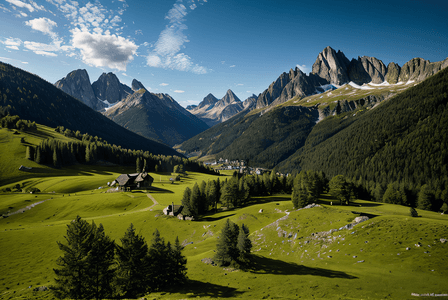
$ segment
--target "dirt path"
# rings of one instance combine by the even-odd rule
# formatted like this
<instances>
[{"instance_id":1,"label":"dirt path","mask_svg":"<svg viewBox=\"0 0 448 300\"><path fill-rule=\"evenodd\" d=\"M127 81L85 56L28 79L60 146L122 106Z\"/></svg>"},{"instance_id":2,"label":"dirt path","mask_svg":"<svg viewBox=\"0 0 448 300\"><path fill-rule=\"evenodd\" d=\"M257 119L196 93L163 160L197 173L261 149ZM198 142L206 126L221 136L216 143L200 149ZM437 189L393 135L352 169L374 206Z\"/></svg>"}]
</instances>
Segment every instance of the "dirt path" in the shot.
<instances>
[{"instance_id":1,"label":"dirt path","mask_svg":"<svg viewBox=\"0 0 448 300\"><path fill-rule=\"evenodd\" d=\"M148 198L149 198L153 201L153 205L152 205L149 207L143 209L140 211L152 211L152 209L155 205L159 204L153 197L152 195L148 193L149 194L146 194Z\"/></svg>"},{"instance_id":2,"label":"dirt path","mask_svg":"<svg viewBox=\"0 0 448 300\"><path fill-rule=\"evenodd\" d=\"M48 199L37 202L34 203L18 210L17 211L6 214L5 214L1 217L0 218L8 217L16 214L23 213L26 211L31 209L37 205L41 204L47 201L53 199L51 198L49 199Z\"/></svg>"}]
</instances>

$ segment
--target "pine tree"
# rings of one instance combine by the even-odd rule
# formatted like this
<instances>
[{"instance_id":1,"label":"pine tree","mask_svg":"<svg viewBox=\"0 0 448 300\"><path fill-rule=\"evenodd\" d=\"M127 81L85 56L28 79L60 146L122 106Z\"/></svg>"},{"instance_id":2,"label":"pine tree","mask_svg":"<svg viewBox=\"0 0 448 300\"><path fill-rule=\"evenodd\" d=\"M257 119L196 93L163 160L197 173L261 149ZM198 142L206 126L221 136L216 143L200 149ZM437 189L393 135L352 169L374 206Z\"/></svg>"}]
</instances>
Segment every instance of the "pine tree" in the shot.
<instances>
[{"instance_id":1,"label":"pine tree","mask_svg":"<svg viewBox=\"0 0 448 300\"><path fill-rule=\"evenodd\" d=\"M100 299L110 298L114 296L113 283L115 276L114 260L115 248L115 244L105 233L101 223L97 229L94 223L93 224L94 240L87 260L89 264L88 274L90 281L90 286L92 287L91 298Z\"/></svg>"},{"instance_id":2,"label":"pine tree","mask_svg":"<svg viewBox=\"0 0 448 300\"><path fill-rule=\"evenodd\" d=\"M58 152L56 148L56 145L53 151L53 166L56 167L60 167L61 165L61 160Z\"/></svg>"},{"instance_id":3,"label":"pine tree","mask_svg":"<svg viewBox=\"0 0 448 300\"><path fill-rule=\"evenodd\" d=\"M26 151L26 159L33 160L34 160L34 148L31 146L27 146Z\"/></svg>"},{"instance_id":4,"label":"pine tree","mask_svg":"<svg viewBox=\"0 0 448 300\"><path fill-rule=\"evenodd\" d=\"M199 210L201 205L200 200L201 202L201 195L200 191L199 186L195 183L192 190L190 198L190 211L191 215L196 217L199 213Z\"/></svg>"},{"instance_id":5,"label":"pine tree","mask_svg":"<svg viewBox=\"0 0 448 300\"><path fill-rule=\"evenodd\" d=\"M143 237L137 234L132 223L121 240L122 245L117 247L117 284L124 297L134 298L148 290L149 284L149 279L147 275L149 274L148 247Z\"/></svg>"},{"instance_id":6,"label":"pine tree","mask_svg":"<svg viewBox=\"0 0 448 300\"><path fill-rule=\"evenodd\" d=\"M38 164L42 164L41 148L39 147L40 146L36 147L35 155L35 159L34 161Z\"/></svg>"},{"instance_id":7,"label":"pine tree","mask_svg":"<svg viewBox=\"0 0 448 300\"><path fill-rule=\"evenodd\" d=\"M239 253L237 246L238 237L239 231L238 225L235 224L228 219L227 220L222 229L218 240L216 254L214 258L219 266L227 266L231 265L235 267L238 266L237 259L238 261Z\"/></svg>"},{"instance_id":8,"label":"pine tree","mask_svg":"<svg viewBox=\"0 0 448 300\"><path fill-rule=\"evenodd\" d=\"M148 279L149 277L151 291L159 291L168 284L170 277L170 272L167 272L166 268L169 262L168 257L170 251L170 247L167 247L165 243L163 237L162 239L159 232L157 228L153 234L153 238L150 245L148 253L149 265L149 270Z\"/></svg>"},{"instance_id":9,"label":"pine tree","mask_svg":"<svg viewBox=\"0 0 448 300\"><path fill-rule=\"evenodd\" d=\"M243 224L242 225L239 231L237 246L239 253L238 261L242 263L242 264L246 264L249 260L249 256L252 248L252 244L250 239L249 238L249 228Z\"/></svg>"},{"instance_id":10,"label":"pine tree","mask_svg":"<svg viewBox=\"0 0 448 300\"><path fill-rule=\"evenodd\" d=\"M172 272L170 272L171 277L170 280L172 283L177 285L185 283L187 279L187 270L186 265L187 261L186 257L182 255L183 248L180 243L177 236L175 242L171 248L170 257L170 264L172 267Z\"/></svg>"},{"instance_id":11,"label":"pine tree","mask_svg":"<svg viewBox=\"0 0 448 300\"><path fill-rule=\"evenodd\" d=\"M191 189L188 187L186 187L183 194L182 203L183 208L182 213L183 214L189 216L191 216L190 200L191 196Z\"/></svg>"},{"instance_id":12,"label":"pine tree","mask_svg":"<svg viewBox=\"0 0 448 300\"><path fill-rule=\"evenodd\" d=\"M90 298L91 294L91 287L88 280L87 281L90 266L87 258L94 241L94 227L88 223L79 216L67 225L67 236L65 237L67 244L57 242L59 249L63 252L63 256L59 257L55 263L60 267L54 270L56 276L55 281L56 285L52 288L56 297L62 299L62 298L83 299Z\"/></svg>"}]
</instances>

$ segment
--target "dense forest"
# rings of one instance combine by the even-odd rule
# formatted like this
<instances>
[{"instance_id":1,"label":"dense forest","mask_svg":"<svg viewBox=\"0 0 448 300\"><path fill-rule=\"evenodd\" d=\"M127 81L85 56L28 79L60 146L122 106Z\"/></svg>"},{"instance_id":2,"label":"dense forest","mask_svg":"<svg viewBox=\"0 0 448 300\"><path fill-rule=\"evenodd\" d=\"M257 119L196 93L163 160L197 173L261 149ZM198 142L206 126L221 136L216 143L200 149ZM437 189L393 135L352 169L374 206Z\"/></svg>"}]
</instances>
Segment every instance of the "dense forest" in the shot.
<instances>
[{"instance_id":1,"label":"dense forest","mask_svg":"<svg viewBox=\"0 0 448 300\"><path fill-rule=\"evenodd\" d=\"M408 205L415 206L420 192L424 189L431 201L430 209L437 211L447 201L448 185L448 126L448 68L416 86L390 99L374 109L358 113L356 118L348 114L330 117L317 124L311 132L304 147L278 166L281 171L302 170L324 171L328 176L343 175L352 182L364 187L376 201L384 201L383 196L387 190L407 194L406 201L396 201Z\"/></svg>"}]
</instances>

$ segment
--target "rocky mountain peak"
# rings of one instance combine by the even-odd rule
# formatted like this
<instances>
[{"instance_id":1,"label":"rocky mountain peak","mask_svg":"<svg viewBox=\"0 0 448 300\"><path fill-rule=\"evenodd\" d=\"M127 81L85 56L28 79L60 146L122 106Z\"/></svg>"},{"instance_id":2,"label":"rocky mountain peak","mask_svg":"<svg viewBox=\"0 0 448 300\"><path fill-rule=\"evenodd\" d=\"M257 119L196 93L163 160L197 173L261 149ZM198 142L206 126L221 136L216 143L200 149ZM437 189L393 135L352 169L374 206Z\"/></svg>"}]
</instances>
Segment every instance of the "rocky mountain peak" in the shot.
<instances>
[{"instance_id":1,"label":"rocky mountain peak","mask_svg":"<svg viewBox=\"0 0 448 300\"><path fill-rule=\"evenodd\" d=\"M146 91L146 89L141 82L135 79L134 78L132 82L131 86L132 84L132 89L133 91L137 91L141 89L145 89Z\"/></svg>"},{"instance_id":2,"label":"rocky mountain peak","mask_svg":"<svg viewBox=\"0 0 448 300\"><path fill-rule=\"evenodd\" d=\"M328 46L319 54L312 68L312 74L315 74L324 79L329 83L340 85L344 83L348 82L347 69L349 65L350 61L346 57L339 49L337 53L335 50Z\"/></svg>"},{"instance_id":3,"label":"rocky mountain peak","mask_svg":"<svg viewBox=\"0 0 448 300\"><path fill-rule=\"evenodd\" d=\"M90 81L88 73L85 69L79 69L71 72L65 77L55 83L55 86L63 91L68 94L79 100L88 106L96 110L102 109L105 106L97 100Z\"/></svg>"},{"instance_id":4,"label":"rocky mountain peak","mask_svg":"<svg viewBox=\"0 0 448 300\"><path fill-rule=\"evenodd\" d=\"M213 94L209 93L206 97L204 97L203 101L201 101L197 107L199 108L197 109L203 108L201 107L213 105L217 102L219 101Z\"/></svg>"},{"instance_id":5,"label":"rocky mountain peak","mask_svg":"<svg viewBox=\"0 0 448 300\"><path fill-rule=\"evenodd\" d=\"M92 85L95 95L99 100L103 101L107 101L110 103L115 103L123 99L127 95L124 91L119 80L116 75L110 72L111 73L103 73Z\"/></svg>"},{"instance_id":6,"label":"rocky mountain peak","mask_svg":"<svg viewBox=\"0 0 448 300\"><path fill-rule=\"evenodd\" d=\"M226 94L220 101L223 103L221 104L226 104L226 105L230 104L234 102L241 102L241 100L235 95L231 89L229 89L226 93Z\"/></svg>"}]
</instances>

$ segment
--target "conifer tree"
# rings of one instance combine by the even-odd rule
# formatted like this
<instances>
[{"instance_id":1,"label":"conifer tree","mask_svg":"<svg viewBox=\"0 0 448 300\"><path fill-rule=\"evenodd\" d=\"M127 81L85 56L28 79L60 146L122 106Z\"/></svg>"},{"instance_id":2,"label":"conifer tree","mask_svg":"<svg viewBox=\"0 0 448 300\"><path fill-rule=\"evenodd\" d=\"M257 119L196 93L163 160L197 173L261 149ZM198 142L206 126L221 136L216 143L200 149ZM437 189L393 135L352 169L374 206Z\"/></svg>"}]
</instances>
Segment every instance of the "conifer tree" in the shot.
<instances>
[{"instance_id":1,"label":"conifer tree","mask_svg":"<svg viewBox=\"0 0 448 300\"><path fill-rule=\"evenodd\" d=\"M242 225L239 231L237 246L239 253L239 255L238 259L241 263L245 264L249 261L249 257L252 246L252 244L249 238L249 228L243 224Z\"/></svg>"},{"instance_id":2,"label":"conifer tree","mask_svg":"<svg viewBox=\"0 0 448 300\"><path fill-rule=\"evenodd\" d=\"M177 236L175 242L171 247L170 256L170 263L172 271L170 272L171 276L170 281L174 284L182 284L186 282L187 278L187 270L186 265L187 261L186 257L182 255L183 248L180 243Z\"/></svg>"},{"instance_id":3,"label":"conifer tree","mask_svg":"<svg viewBox=\"0 0 448 300\"><path fill-rule=\"evenodd\" d=\"M38 146L37 148L36 146L35 157L34 161L38 164L42 164L41 148Z\"/></svg>"},{"instance_id":4,"label":"conifer tree","mask_svg":"<svg viewBox=\"0 0 448 300\"><path fill-rule=\"evenodd\" d=\"M182 213L185 215L192 215L191 212L190 203L191 193L191 189L188 187L186 187L183 194L182 203L183 208Z\"/></svg>"},{"instance_id":5,"label":"conifer tree","mask_svg":"<svg viewBox=\"0 0 448 300\"><path fill-rule=\"evenodd\" d=\"M121 240L122 245L117 247L117 284L122 295L126 297L133 298L147 291L149 284L148 276L149 272L148 247L143 237L137 234L132 223Z\"/></svg>"},{"instance_id":6,"label":"conifer tree","mask_svg":"<svg viewBox=\"0 0 448 300\"><path fill-rule=\"evenodd\" d=\"M200 200L201 202L201 195L200 191L199 186L195 183L192 190L190 198L190 207L189 207L191 215L196 216L199 214L199 210L201 205Z\"/></svg>"},{"instance_id":7,"label":"conifer tree","mask_svg":"<svg viewBox=\"0 0 448 300\"><path fill-rule=\"evenodd\" d=\"M169 281L170 275L170 270L165 270L169 263L168 256L171 248L166 245L163 238L162 239L159 232L157 228L153 234L153 238L150 245L148 253L149 265L149 272L148 276L149 280L149 284L151 291L158 291L165 287Z\"/></svg>"},{"instance_id":8,"label":"conifer tree","mask_svg":"<svg viewBox=\"0 0 448 300\"><path fill-rule=\"evenodd\" d=\"M31 146L27 146L26 151L26 159L33 160L34 160L34 148Z\"/></svg>"},{"instance_id":9,"label":"conifer tree","mask_svg":"<svg viewBox=\"0 0 448 300\"><path fill-rule=\"evenodd\" d=\"M216 254L214 258L219 266L227 266L231 265L237 268L238 264L237 261L239 256L239 252L237 246L239 230L238 225L232 223L228 218L222 229L218 240Z\"/></svg>"},{"instance_id":10,"label":"conifer tree","mask_svg":"<svg viewBox=\"0 0 448 300\"><path fill-rule=\"evenodd\" d=\"M92 224L93 230L94 238L91 250L89 253L87 261L89 265L88 276L90 282L89 286L91 286L91 298L100 299L110 298L114 296L113 283L115 276L114 260L115 248L115 243L106 235L102 224L97 228L94 223Z\"/></svg>"},{"instance_id":11,"label":"conifer tree","mask_svg":"<svg viewBox=\"0 0 448 300\"><path fill-rule=\"evenodd\" d=\"M92 289L87 279L89 272L89 262L87 258L94 241L94 228L78 215L74 220L67 225L67 236L65 236L67 244L57 242L59 249L63 252L63 256L59 257L55 263L60 267L54 270L56 276L55 281L56 285L52 288L56 297L62 299L62 298L83 299L90 298Z\"/></svg>"}]
</instances>

